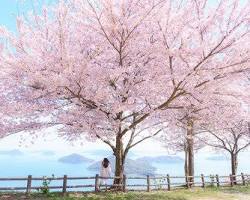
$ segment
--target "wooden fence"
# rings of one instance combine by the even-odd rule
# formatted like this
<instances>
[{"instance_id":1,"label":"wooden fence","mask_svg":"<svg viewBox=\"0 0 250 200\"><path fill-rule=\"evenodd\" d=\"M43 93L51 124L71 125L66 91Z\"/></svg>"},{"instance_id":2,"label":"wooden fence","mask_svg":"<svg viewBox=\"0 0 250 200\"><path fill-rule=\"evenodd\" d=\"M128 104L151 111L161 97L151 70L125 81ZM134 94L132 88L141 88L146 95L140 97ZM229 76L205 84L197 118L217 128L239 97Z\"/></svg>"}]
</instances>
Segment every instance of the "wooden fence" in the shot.
<instances>
[{"instance_id":1,"label":"wooden fence","mask_svg":"<svg viewBox=\"0 0 250 200\"><path fill-rule=\"evenodd\" d=\"M152 190L158 190L160 189L169 191L173 189L180 188L200 187L204 188L208 186L220 187L221 186L230 186L232 187L237 184L245 185L250 184L250 175L245 174L241 173L240 175L235 175L223 176L215 175L205 176L202 174L199 176L172 176L168 175L164 176L126 177L126 175L122 176L123 183L120 185L105 185L101 187L107 188L113 186L119 186L123 192L129 191L133 191L142 190L149 192ZM101 177L97 174L96 176L92 177L69 177L65 175L62 177L33 177L30 175L25 178L0 178L0 191L17 191L29 193L35 190L38 191L42 190L46 187L47 189L60 191L65 194L65 193L69 192L69 189L76 189L79 191L84 191L87 187L89 192L98 192L100 188L100 180L103 179L110 179L110 183L114 179L119 179L122 177L113 177L107 178ZM53 186L49 184L46 186L43 185L39 186L32 185L36 181L60 181L62 185ZM15 182L24 181L25 183L25 187L1 187L2 183L7 182L9 183L13 181ZM82 181L87 180L91 180L93 184L77 184L71 185L67 183L70 181L76 181L74 180ZM133 182L133 184L129 184L128 181Z\"/></svg>"}]
</instances>

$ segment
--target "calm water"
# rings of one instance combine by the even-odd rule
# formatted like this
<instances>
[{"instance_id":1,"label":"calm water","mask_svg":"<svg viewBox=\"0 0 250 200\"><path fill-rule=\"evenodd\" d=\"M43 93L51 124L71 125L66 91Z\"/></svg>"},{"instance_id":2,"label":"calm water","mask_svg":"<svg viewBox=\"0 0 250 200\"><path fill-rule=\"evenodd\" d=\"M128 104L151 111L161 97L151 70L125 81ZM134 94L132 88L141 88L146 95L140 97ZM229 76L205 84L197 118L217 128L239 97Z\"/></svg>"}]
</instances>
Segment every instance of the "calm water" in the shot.
<instances>
[{"instance_id":1,"label":"calm water","mask_svg":"<svg viewBox=\"0 0 250 200\"><path fill-rule=\"evenodd\" d=\"M26 176L30 174L34 176L50 176L53 174L56 176L61 176L65 174L69 176L92 176L99 172L90 171L86 168L90 165L89 163L79 164L70 164L62 163L57 161L60 156L42 156L34 154L29 155L25 154L17 156L4 155L0 155L0 177L19 177ZM195 171L196 175L200 175L201 173L208 174L217 174L226 175L230 174L230 160L225 159L219 160L209 160L208 158L215 155L201 153L197 153L195 159ZM157 168L157 173L161 174L182 175L184 172L183 167L183 163L153 163L151 164ZM250 173L250 152L242 152L239 157L239 163L238 172Z\"/></svg>"},{"instance_id":2,"label":"calm water","mask_svg":"<svg viewBox=\"0 0 250 200\"><path fill-rule=\"evenodd\" d=\"M90 171L86 168L90 165L88 164L69 164L61 163L57 161L59 157L55 155L53 156L41 156L34 154L28 155L24 154L24 155L15 156L5 155L0 155L0 177L27 177L30 173L33 177L50 176L53 174L57 177L62 176L66 174L69 176L96 176L94 175L99 172ZM198 153L195 158L195 174L199 175L202 173L206 175L214 174L225 175L230 174L230 160L225 159L219 160L212 160L206 159L212 154ZM183 163L173 163L175 164L167 163L164 164L154 163L151 164L157 168L157 174L169 174L173 176L183 175ZM250 173L250 152L243 152L239 158L239 163L238 172ZM0 187L15 186L26 186L26 182L6 182L0 181ZM94 180L90 181L69 181L68 183L69 185L84 184L94 184ZM35 186L39 186L43 183L41 181L37 181L32 183ZM53 181L52 185L62 185L61 181ZM130 185L134 183L130 181ZM139 181L142 183L145 183L143 181ZM140 182L135 182L138 184Z\"/></svg>"}]
</instances>

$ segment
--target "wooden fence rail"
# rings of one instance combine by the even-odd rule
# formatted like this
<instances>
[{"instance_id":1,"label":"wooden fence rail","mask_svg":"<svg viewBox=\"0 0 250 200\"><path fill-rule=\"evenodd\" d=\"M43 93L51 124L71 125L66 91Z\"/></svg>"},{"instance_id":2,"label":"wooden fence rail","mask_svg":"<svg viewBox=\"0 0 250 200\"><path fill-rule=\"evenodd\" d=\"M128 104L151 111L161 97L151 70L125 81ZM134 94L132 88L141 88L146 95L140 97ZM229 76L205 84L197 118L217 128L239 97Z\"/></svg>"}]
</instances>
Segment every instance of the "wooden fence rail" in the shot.
<instances>
[{"instance_id":1,"label":"wooden fence rail","mask_svg":"<svg viewBox=\"0 0 250 200\"><path fill-rule=\"evenodd\" d=\"M151 190L164 189L168 191L181 187L187 187L185 188L196 187L200 187L204 188L207 186L217 187L226 186L230 186L232 187L237 184L245 185L250 184L250 175L242 173L239 175L219 176L218 174L214 175L205 176L202 174L199 176L170 176L169 174L165 176L159 176L131 177L127 177L125 174L122 178L120 177L102 177L98 175L91 177L68 177L66 174L62 177L33 177L30 175L26 178L0 178L0 191L20 191L28 193L32 192L32 190L42 190L46 188L55 190L53 189L61 190L63 194L65 194L70 191L67 189L82 189L79 191L84 191L85 188L92 189L88 192L98 192L103 187L107 188L110 187L118 187L124 192L134 190L144 190L150 192ZM117 185L100 185L100 180L105 179L111 180L116 179L122 179L123 184ZM61 185L53 186L49 184L46 186L37 186L33 184L36 181L61 181ZM14 181L17 182L26 182L26 186L20 187L2 187L4 181L9 183ZM68 183L76 180L81 181L88 180L92 180L93 184L85 184L71 185ZM129 183L131 180L133 184Z\"/></svg>"}]
</instances>

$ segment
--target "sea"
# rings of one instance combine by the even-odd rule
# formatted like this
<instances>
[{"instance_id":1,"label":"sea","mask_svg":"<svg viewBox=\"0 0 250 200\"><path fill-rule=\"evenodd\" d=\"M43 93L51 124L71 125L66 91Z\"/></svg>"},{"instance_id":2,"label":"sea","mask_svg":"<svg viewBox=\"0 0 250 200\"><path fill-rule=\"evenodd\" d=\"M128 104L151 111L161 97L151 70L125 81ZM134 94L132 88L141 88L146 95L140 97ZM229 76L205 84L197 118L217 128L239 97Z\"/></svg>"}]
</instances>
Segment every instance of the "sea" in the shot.
<instances>
[{"instance_id":1,"label":"sea","mask_svg":"<svg viewBox=\"0 0 250 200\"><path fill-rule=\"evenodd\" d=\"M65 175L69 177L93 177L99 172L97 171L88 170L89 163L72 164L59 162L58 159L59 159L58 155L51 153L36 153L24 154L16 152L16 153L4 154L0 152L0 178L7 178L18 177L22 178L31 175L34 177L41 177L45 176L49 177L53 176L58 177ZM230 159L225 155L203 152L203 153L195 153L195 175L199 176L200 174L211 175L219 174L221 176L226 176L230 174ZM157 168L156 174L161 175L180 176L184 176L184 169L183 162L159 163L150 163ZM250 174L250 152L242 152L239 157L238 173L244 172L246 174ZM17 186L22 187L26 187L27 183L26 181L0 181L0 187L13 187ZM92 180L74 180L68 181L68 185L75 185L94 184L94 179ZM53 181L49 183L51 186L62 185L62 180L58 181ZM33 181L31 186L42 186L42 181ZM132 184L140 184L146 182L141 180L137 182L134 180L129 182ZM143 157L145 155L133 155L131 159L135 159L139 157ZM87 191L94 188L82 188L82 191ZM92 159L95 158L94 152L91 156ZM99 158L98 154L95 156L99 159ZM182 154L177 155L182 157Z\"/></svg>"}]
</instances>

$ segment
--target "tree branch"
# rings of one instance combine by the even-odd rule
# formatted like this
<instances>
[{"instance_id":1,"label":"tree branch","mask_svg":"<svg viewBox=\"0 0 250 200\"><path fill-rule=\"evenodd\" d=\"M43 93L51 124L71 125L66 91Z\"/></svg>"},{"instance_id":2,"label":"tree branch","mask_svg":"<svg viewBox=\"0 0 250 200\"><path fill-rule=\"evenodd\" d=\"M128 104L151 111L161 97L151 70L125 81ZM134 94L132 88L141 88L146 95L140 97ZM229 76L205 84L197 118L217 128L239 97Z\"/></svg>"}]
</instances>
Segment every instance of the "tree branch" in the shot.
<instances>
[{"instance_id":1,"label":"tree branch","mask_svg":"<svg viewBox=\"0 0 250 200\"><path fill-rule=\"evenodd\" d=\"M142 142L155 136L163 130L161 129L159 130L155 133L152 135L145 137L142 139L138 141L133 144L132 143L128 149L130 149Z\"/></svg>"},{"instance_id":2,"label":"tree branch","mask_svg":"<svg viewBox=\"0 0 250 200\"><path fill-rule=\"evenodd\" d=\"M112 148L112 149L114 153L116 149L114 145L109 141L104 139L100 136L97 134L96 133L96 137L108 145Z\"/></svg>"}]
</instances>

